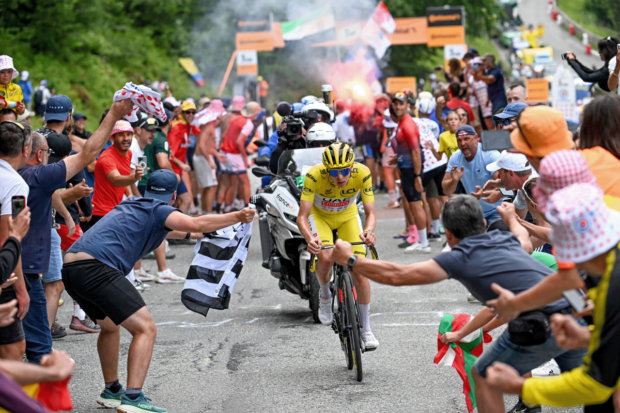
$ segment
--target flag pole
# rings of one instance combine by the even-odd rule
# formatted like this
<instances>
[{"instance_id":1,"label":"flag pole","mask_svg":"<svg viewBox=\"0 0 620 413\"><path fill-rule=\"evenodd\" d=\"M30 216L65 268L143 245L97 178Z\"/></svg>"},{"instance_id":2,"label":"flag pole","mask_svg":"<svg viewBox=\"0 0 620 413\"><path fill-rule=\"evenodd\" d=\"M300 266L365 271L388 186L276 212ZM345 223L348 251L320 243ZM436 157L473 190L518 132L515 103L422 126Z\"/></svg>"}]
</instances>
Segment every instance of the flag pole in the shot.
<instances>
[{"instance_id":1,"label":"flag pole","mask_svg":"<svg viewBox=\"0 0 620 413\"><path fill-rule=\"evenodd\" d=\"M237 51L235 50L232 54L231 58L228 65L226 72L220 87L219 90L218 96L220 96L221 97L226 84L233 66L235 58L236 58Z\"/></svg>"}]
</instances>

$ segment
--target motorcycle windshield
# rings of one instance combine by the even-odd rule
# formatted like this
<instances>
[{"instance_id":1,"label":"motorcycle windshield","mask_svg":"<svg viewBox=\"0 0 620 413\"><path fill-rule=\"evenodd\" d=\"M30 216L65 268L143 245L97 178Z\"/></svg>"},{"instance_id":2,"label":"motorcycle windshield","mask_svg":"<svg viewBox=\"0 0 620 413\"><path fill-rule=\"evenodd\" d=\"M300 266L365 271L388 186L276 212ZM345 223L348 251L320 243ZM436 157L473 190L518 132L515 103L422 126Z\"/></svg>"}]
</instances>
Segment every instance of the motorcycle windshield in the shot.
<instances>
[{"instance_id":1,"label":"motorcycle windshield","mask_svg":"<svg viewBox=\"0 0 620 413\"><path fill-rule=\"evenodd\" d=\"M280 157L278 167L278 175L291 175L295 177L300 176L305 176L306 172L313 166L318 164L322 164L322 154L325 148L302 148L304 149L289 150L285 150Z\"/></svg>"}]
</instances>

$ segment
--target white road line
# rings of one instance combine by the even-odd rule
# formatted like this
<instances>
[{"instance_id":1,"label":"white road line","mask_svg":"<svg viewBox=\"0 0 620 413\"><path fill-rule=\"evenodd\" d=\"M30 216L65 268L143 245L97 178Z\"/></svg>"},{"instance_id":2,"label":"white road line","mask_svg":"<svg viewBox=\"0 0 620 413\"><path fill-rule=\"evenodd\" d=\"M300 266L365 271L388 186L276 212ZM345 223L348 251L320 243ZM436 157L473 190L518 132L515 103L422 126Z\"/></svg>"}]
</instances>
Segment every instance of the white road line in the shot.
<instances>
[{"instance_id":1,"label":"white road line","mask_svg":"<svg viewBox=\"0 0 620 413\"><path fill-rule=\"evenodd\" d=\"M441 324L437 323L392 323L388 324L382 324L382 326L391 327L410 326L438 326Z\"/></svg>"},{"instance_id":2,"label":"white road line","mask_svg":"<svg viewBox=\"0 0 620 413\"><path fill-rule=\"evenodd\" d=\"M247 322L247 324L251 324L259 320L261 318L255 318Z\"/></svg>"}]
</instances>

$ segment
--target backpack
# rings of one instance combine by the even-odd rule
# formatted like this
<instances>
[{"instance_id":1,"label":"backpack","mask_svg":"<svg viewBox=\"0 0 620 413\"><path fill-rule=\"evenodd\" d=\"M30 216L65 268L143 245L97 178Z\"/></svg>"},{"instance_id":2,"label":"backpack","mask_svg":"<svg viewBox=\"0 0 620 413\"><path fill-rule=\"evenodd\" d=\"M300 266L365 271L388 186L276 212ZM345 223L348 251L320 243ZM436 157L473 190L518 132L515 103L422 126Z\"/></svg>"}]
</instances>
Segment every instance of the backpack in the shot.
<instances>
[{"instance_id":1,"label":"backpack","mask_svg":"<svg viewBox=\"0 0 620 413\"><path fill-rule=\"evenodd\" d=\"M35 92L34 95L34 102L35 106L38 106L42 104L43 98L43 89L39 87Z\"/></svg>"}]
</instances>

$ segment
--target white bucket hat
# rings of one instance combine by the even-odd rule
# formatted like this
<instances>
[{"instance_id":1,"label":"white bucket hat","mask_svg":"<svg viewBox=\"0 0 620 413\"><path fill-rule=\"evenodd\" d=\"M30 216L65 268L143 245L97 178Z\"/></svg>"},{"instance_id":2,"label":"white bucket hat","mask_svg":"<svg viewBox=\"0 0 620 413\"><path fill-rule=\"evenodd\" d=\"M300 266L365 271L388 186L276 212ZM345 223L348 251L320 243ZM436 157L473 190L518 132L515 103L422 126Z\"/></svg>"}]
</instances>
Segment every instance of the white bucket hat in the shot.
<instances>
[{"instance_id":1,"label":"white bucket hat","mask_svg":"<svg viewBox=\"0 0 620 413\"><path fill-rule=\"evenodd\" d=\"M1 55L0 58L0 71L2 70L11 69L13 70L12 79L14 79L18 77L19 73L14 67L13 63L13 59L10 56L6 55Z\"/></svg>"},{"instance_id":2,"label":"white bucket hat","mask_svg":"<svg viewBox=\"0 0 620 413\"><path fill-rule=\"evenodd\" d=\"M599 186L587 183L580 183L568 186L553 193L549 200L549 212L545 215L552 226L550 237L554 247L556 259L561 262L567 262L582 263L602 254L615 246L620 240L620 214L608 208L603 201L603 192Z\"/></svg>"}]
</instances>

